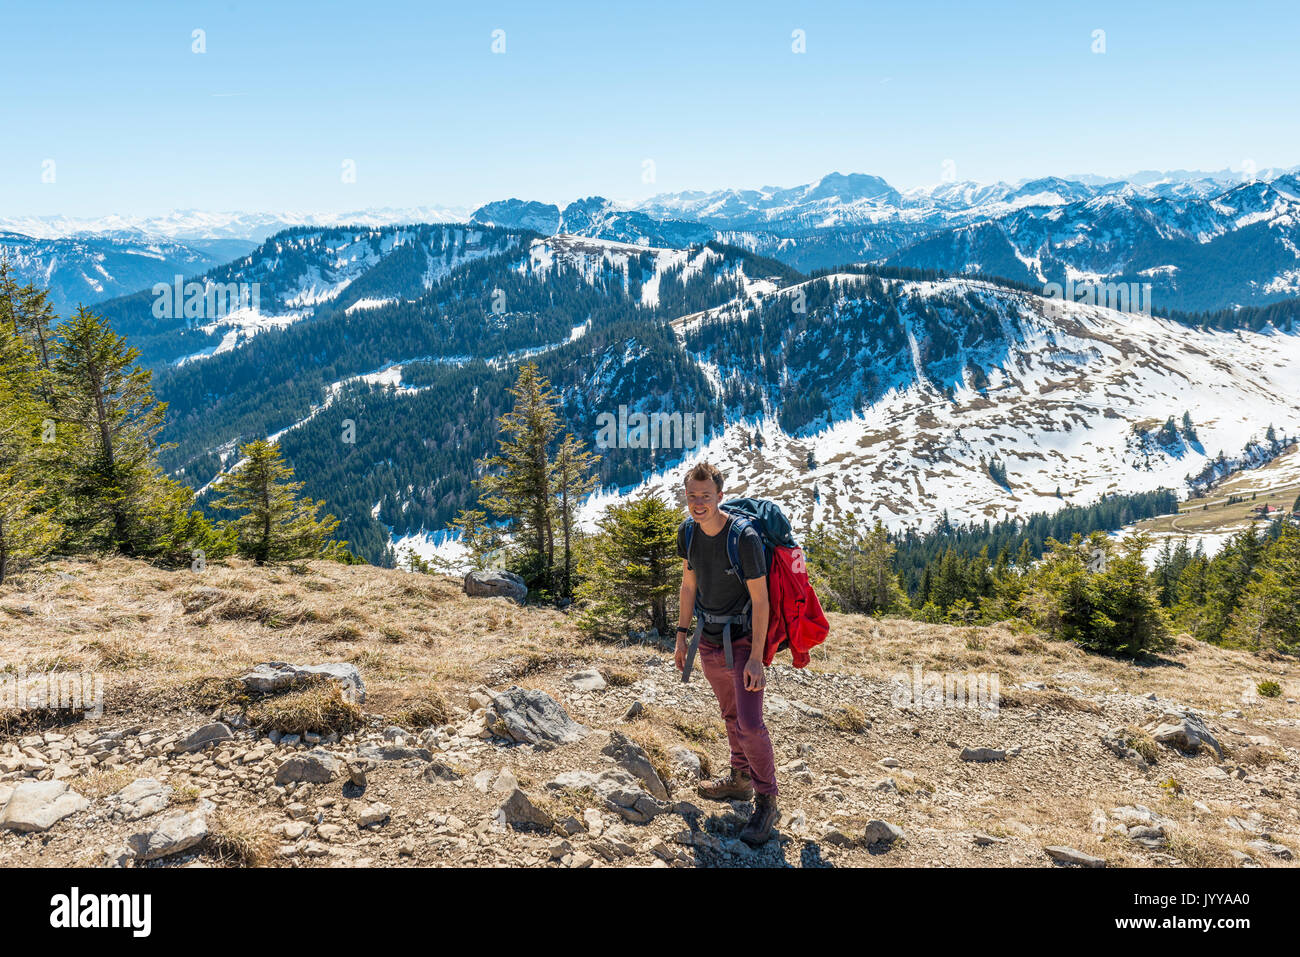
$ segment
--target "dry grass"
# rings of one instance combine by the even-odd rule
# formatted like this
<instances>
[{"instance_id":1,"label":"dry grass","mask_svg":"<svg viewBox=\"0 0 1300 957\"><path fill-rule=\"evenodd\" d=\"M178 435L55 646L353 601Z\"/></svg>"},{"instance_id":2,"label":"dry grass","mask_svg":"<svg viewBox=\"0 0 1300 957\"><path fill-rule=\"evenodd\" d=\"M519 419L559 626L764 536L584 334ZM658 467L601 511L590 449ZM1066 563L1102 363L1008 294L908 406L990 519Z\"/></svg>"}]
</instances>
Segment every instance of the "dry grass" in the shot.
<instances>
[{"instance_id":1,"label":"dry grass","mask_svg":"<svg viewBox=\"0 0 1300 957\"><path fill-rule=\"evenodd\" d=\"M247 709L248 720L256 728L264 732L277 731L286 734L302 734L310 732L325 735L332 733L345 734L361 725L363 718L360 706L345 700L337 683L324 675L311 675L296 681L291 689L256 700Z\"/></svg>"},{"instance_id":2,"label":"dry grass","mask_svg":"<svg viewBox=\"0 0 1300 957\"><path fill-rule=\"evenodd\" d=\"M1160 747L1150 734L1143 730L1129 726L1123 729L1123 734L1126 745L1135 751L1150 764L1158 763L1160 756Z\"/></svg>"},{"instance_id":3,"label":"dry grass","mask_svg":"<svg viewBox=\"0 0 1300 957\"><path fill-rule=\"evenodd\" d=\"M18 736L58 728L82 721L84 709L30 708L32 709L0 709L0 735L9 736Z\"/></svg>"},{"instance_id":4,"label":"dry grass","mask_svg":"<svg viewBox=\"0 0 1300 957\"><path fill-rule=\"evenodd\" d=\"M1090 714L1102 714L1101 708L1089 701L1061 692L1050 690L1035 690L1014 687L999 690L999 706L1009 708L1030 708L1034 709L1049 708L1078 711Z\"/></svg>"},{"instance_id":5,"label":"dry grass","mask_svg":"<svg viewBox=\"0 0 1300 957\"><path fill-rule=\"evenodd\" d=\"M718 740L725 736L725 728L720 720L708 721L701 721L693 720L683 716L673 715L670 719L670 726L676 730L681 736L689 741L700 743L706 743Z\"/></svg>"},{"instance_id":6,"label":"dry grass","mask_svg":"<svg viewBox=\"0 0 1300 957\"><path fill-rule=\"evenodd\" d=\"M1251 745L1241 749L1230 749L1225 753L1240 764L1262 768L1274 762L1286 762L1288 758L1285 752L1278 748Z\"/></svg>"},{"instance_id":7,"label":"dry grass","mask_svg":"<svg viewBox=\"0 0 1300 957\"><path fill-rule=\"evenodd\" d=\"M209 831L203 848L223 865L239 867L260 867L268 865L274 858L278 843L265 821L249 811L224 808L217 811L209 822Z\"/></svg>"},{"instance_id":8,"label":"dry grass","mask_svg":"<svg viewBox=\"0 0 1300 957\"><path fill-rule=\"evenodd\" d=\"M637 676L633 672L611 667L601 669L602 676L609 685L615 687L624 687L629 686L637 680Z\"/></svg>"},{"instance_id":9,"label":"dry grass","mask_svg":"<svg viewBox=\"0 0 1300 957\"><path fill-rule=\"evenodd\" d=\"M865 715L860 708L852 705L847 705L833 710L826 715L826 720L833 728L848 733L860 733L870 727Z\"/></svg>"},{"instance_id":10,"label":"dry grass","mask_svg":"<svg viewBox=\"0 0 1300 957\"><path fill-rule=\"evenodd\" d=\"M451 711L444 696L436 691L430 691L424 695L414 700L395 715L395 722L401 727L416 730L444 725L451 721Z\"/></svg>"},{"instance_id":11,"label":"dry grass","mask_svg":"<svg viewBox=\"0 0 1300 957\"><path fill-rule=\"evenodd\" d=\"M127 766L120 766L104 770L95 770L77 780L75 789L84 796L93 799L101 799L117 792L137 778L135 770Z\"/></svg>"},{"instance_id":12,"label":"dry grass","mask_svg":"<svg viewBox=\"0 0 1300 957\"><path fill-rule=\"evenodd\" d=\"M183 805L196 803L199 799L201 794L201 789L194 785L189 784L173 785L172 804Z\"/></svg>"}]
</instances>

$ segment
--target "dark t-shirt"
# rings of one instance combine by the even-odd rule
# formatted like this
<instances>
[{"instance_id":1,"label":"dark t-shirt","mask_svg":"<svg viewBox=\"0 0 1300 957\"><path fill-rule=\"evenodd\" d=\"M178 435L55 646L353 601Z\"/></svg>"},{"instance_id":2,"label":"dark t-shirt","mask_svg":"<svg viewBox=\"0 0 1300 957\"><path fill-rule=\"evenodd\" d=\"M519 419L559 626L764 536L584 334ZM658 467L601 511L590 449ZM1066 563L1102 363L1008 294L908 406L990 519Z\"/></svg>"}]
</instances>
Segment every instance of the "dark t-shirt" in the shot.
<instances>
[{"instance_id":1,"label":"dark t-shirt","mask_svg":"<svg viewBox=\"0 0 1300 957\"><path fill-rule=\"evenodd\" d=\"M727 523L715 536L708 536L698 524L693 535L690 557L685 553L685 522L678 528L677 549L679 557L687 560L690 568L695 572L698 590L696 601L697 610L723 616L741 614L749 598L748 586L730 573L726 546L728 530L735 516L728 515ZM740 534L739 555L741 569L747 581L766 576L767 572L762 539L751 525ZM724 625L705 622L700 640L716 646L721 646ZM741 637L737 627L732 627L732 638Z\"/></svg>"}]
</instances>

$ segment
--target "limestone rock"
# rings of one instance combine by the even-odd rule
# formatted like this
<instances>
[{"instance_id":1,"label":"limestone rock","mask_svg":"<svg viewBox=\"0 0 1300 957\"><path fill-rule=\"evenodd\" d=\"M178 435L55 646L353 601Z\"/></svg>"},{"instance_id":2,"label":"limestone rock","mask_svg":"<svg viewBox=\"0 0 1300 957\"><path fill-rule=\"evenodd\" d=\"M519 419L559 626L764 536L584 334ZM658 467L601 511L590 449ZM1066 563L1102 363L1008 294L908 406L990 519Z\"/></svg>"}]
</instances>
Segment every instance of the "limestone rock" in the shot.
<instances>
[{"instance_id":1,"label":"limestone rock","mask_svg":"<svg viewBox=\"0 0 1300 957\"><path fill-rule=\"evenodd\" d=\"M1261 854L1265 854L1285 860L1290 860L1294 857L1292 851L1286 846L1273 842L1262 840L1248 841L1246 846L1255 851Z\"/></svg>"},{"instance_id":2,"label":"limestone rock","mask_svg":"<svg viewBox=\"0 0 1300 957\"><path fill-rule=\"evenodd\" d=\"M606 688L606 682L602 675L596 669L588 669L568 676L566 680L578 691L597 691Z\"/></svg>"},{"instance_id":3,"label":"limestone rock","mask_svg":"<svg viewBox=\"0 0 1300 957\"><path fill-rule=\"evenodd\" d=\"M60 820L87 807L90 801L70 788L65 780L49 780L44 781L23 781L15 786L0 816L0 827L19 832L44 832Z\"/></svg>"},{"instance_id":4,"label":"limestone rock","mask_svg":"<svg viewBox=\"0 0 1300 957\"><path fill-rule=\"evenodd\" d=\"M1073 848L1062 846L1048 846L1043 849L1052 858L1058 862L1093 868L1105 867L1106 863L1104 859L1091 856Z\"/></svg>"},{"instance_id":5,"label":"limestone rock","mask_svg":"<svg viewBox=\"0 0 1300 957\"><path fill-rule=\"evenodd\" d=\"M524 602L527 596L528 590L524 580L517 574L501 569L479 571L471 571L464 577L464 590L466 595L472 597L504 597L520 603Z\"/></svg>"},{"instance_id":6,"label":"limestone rock","mask_svg":"<svg viewBox=\"0 0 1300 957\"><path fill-rule=\"evenodd\" d=\"M587 729L572 719L558 702L545 692L513 686L505 691L493 695L491 707L486 710L486 723L492 734L515 742L549 747L576 742L587 733Z\"/></svg>"},{"instance_id":7,"label":"limestone rock","mask_svg":"<svg viewBox=\"0 0 1300 957\"><path fill-rule=\"evenodd\" d=\"M376 803L365 807L358 811L356 818L358 826L366 827L382 823L390 817L393 807L383 803Z\"/></svg>"},{"instance_id":8,"label":"limestone rock","mask_svg":"<svg viewBox=\"0 0 1300 957\"><path fill-rule=\"evenodd\" d=\"M606 809L618 814L629 822L639 824L646 823L657 815L671 810L670 806L657 799L643 788L641 782L621 767L607 768L598 774L586 771L571 771L563 773L547 783L546 788L576 790L588 788L605 801Z\"/></svg>"},{"instance_id":9,"label":"limestone rock","mask_svg":"<svg viewBox=\"0 0 1300 957\"><path fill-rule=\"evenodd\" d=\"M1193 714L1189 713L1182 715L1167 715L1153 728L1149 728L1152 737L1156 742L1173 746L1187 753L1198 754L1202 745L1210 747L1218 758L1222 761L1222 749L1201 719Z\"/></svg>"},{"instance_id":10,"label":"limestone rock","mask_svg":"<svg viewBox=\"0 0 1300 957\"><path fill-rule=\"evenodd\" d=\"M340 684L345 696L356 703L364 703L366 695L365 687L360 673L355 665L344 662L330 662L317 665L296 665L284 662L273 661L259 664L240 679L248 690L258 693L270 693L284 690L296 680L307 675L324 675L333 679Z\"/></svg>"},{"instance_id":11,"label":"limestone rock","mask_svg":"<svg viewBox=\"0 0 1300 957\"><path fill-rule=\"evenodd\" d=\"M126 821L134 821L164 810L170 802L172 788L153 778L141 778L132 782L107 799L111 815Z\"/></svg>"},{"instance_id":12,"label":"limestone rock","mask_svg":"<svg viewBox=\"0 0 1300 957\"><path fill-rule=\"evenodd\" d=\"M278 785L301 782L326 783L332 780L338 772L340 762L326 751L312 751L304 753L291 755L278 767L274 781Z\"/></svg>"},{"instance_id":13,"label":"limestone rock","mask_svg":"<svg viewBox=\"0 0 1300 957\"><path fill-rule=\"evenodd\" d=\"M614 758L617 765L625 769L640 781L651 795L660 800L667 800L669 795L665 785L654 768L647 754L642 747L615 730L610 735L610 742L603 748L601 753Z\"/></svg>"},{"instance_id":14,"label":"limestone rock","mask_svg":"<svg viewBox=\"0 0 1300 957\"><path fill-rule=\"evenodd\" d=\"M135 833L128 838L128 845L137 859L143 861L153 860L190 850L206 839L208 832L206 814L213 806L211 801L200 801L200 807L193 811L175 813L158 821L149 829Z\"/></svg>"},{"instance_id":15,"label":"limestone rock","mask_svg":"<svg viewBox=\"0 0 1300 957\"><path fill-rule=\"evenodd\" d=\"M180 753L187 753L203 750L213 744L230 740L234 737L231 729L224 723L216 722L200 727L180 740L175 746L175 750Z\"/></svg>"},{"instance_id":16,"label":"limestone rock","mask_svg":"<svg viewBox=\"0 0 1300 957\"><path fill-rule=\"evenodd\" d=\"M863 842L869 846L876 845L892 845L896 842L906 838L905 832L891 823L881 820L872 820L866 825L863 836Z\"/></svg>"},{"instance_id":17,"label":"limestone rock","mask_svg":"<svg viewBox=\"0 0 1300 957\"><path fill-rule=\"evenodd\" d=\"M1007 754L1005 750L982 747L965 747L961 753L961 760L971 762L986 762L1005 761Z\"/></svg>"},{"instance_id":18,"label":"limestone rock","mask_svg":"<svg viewBox=\"0 0 1300 957\"><path fill-rule=\"evenodd\" d=\"M552 821L550 815L543 809L535 805L523 791L516 787L507 797L497 810L497 816L504 823L516 826L523 825L533 825L550 828Z\"/></svg>"}]
</instances>

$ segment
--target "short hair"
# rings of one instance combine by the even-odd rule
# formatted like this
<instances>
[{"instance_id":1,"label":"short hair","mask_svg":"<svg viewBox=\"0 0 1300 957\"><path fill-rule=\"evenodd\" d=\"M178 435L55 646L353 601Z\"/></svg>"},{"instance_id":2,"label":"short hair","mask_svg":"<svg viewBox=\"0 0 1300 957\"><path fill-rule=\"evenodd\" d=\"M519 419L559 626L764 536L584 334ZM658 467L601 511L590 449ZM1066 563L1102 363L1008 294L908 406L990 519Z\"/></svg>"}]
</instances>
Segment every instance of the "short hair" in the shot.
<instances>
[{"instance_id":1,"label":"short hair","mask_svg":"<svg viewBox=\"0 0 1300 957\"><path fill-rule=\"evenodd\" d=\"M724 475L718 468L708 462L702 462L694 466L686 475L683 486L692 481L705 481L712 480L715 484L720 495L723 490Z\"/></svg>"}]
</instances>

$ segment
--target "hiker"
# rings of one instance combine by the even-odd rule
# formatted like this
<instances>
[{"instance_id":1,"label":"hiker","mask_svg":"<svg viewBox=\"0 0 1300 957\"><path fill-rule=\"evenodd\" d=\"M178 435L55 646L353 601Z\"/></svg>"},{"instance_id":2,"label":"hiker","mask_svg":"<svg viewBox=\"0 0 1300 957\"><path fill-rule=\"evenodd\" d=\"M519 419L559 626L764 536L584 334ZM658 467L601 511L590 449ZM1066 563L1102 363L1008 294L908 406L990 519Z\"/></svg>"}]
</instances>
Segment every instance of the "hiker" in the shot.
<instances>
[{"instance_id":1,"label":"hiker","mask_svg":"<svg viewBox=\"0 0 1300 957\"><path fill-rule=\"evenodd\" d=\"M688 513L697 525L686 544L689 519L678 529L678 554L683 560L675 659L676 666L688 677L695 647L688 648L692 617L699 613L698 650L704 674L717 697L726 726L731 753L729 773L698 787L700 796L715 800L754 800L754 811L739 837L754 846L768 841L779 818L774 752L762 714L765 680L764 641L753 642L752 635L767 636L769 620L768 574L762 538L748 522L739 536L738 560L743 581L732 571L727 548L729 526L738 517L720 509L724 475L715 467L705 463L693 467L684 480Z\"/></svg>"}]
</instances>

